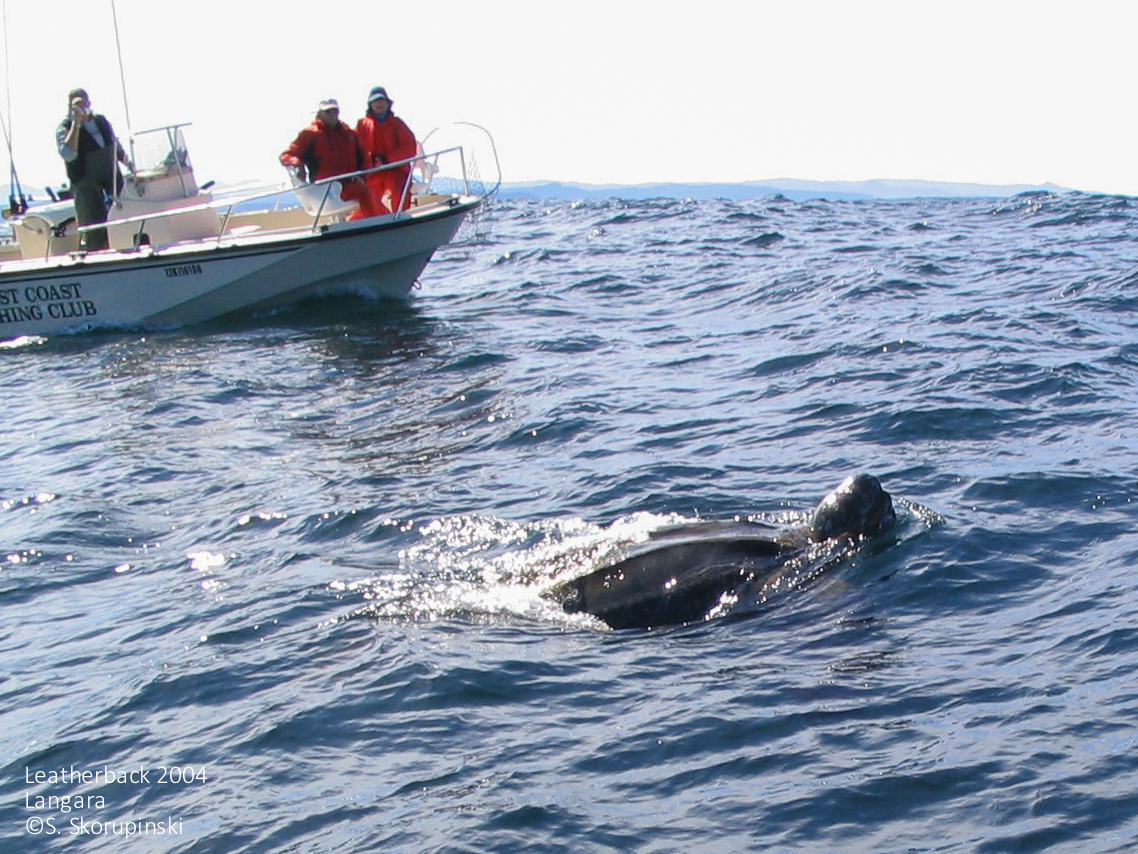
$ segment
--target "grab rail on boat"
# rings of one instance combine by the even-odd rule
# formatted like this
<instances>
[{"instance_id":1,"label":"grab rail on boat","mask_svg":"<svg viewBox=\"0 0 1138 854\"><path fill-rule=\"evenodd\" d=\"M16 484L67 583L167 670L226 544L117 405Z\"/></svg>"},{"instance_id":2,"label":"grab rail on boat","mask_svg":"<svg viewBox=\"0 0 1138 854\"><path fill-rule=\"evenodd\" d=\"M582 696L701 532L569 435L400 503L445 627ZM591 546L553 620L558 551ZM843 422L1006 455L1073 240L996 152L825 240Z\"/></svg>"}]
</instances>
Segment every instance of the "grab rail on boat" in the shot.
<instances>
[{"instance_id":1,"label":"grab rail on boat","mask_svg":"<svg viewBox=\"0 0 1138 854\"><path fill-rule=\"evenodd\" d=\"M219 200L117 219L81 227L76 230L82 232L122 225L139 225L134 241L136 247L145 243L145 223L203 211L224 211L216 238L219 244L224 239L229 221L236 207L253 202L284 197L295 193L296 188L289 187L262 193L256 193L234 199ZM320 227L320 219L333 189L337 184L346 180L425 161L432 160L437 163L439 157L457 152L462 170L462 185L465 194L470 194L470 180L466 170L466 161L462 145L427 153L418 153L412 157L380 166L341 175L313 182L304 186L325 188L320 205L312 216L311 233L316 233ZM400 198L400 208L411 186L410 173ZM408 212L401 209L389 215L395 218L408 217Z\"/></svg>"}]
</instances>

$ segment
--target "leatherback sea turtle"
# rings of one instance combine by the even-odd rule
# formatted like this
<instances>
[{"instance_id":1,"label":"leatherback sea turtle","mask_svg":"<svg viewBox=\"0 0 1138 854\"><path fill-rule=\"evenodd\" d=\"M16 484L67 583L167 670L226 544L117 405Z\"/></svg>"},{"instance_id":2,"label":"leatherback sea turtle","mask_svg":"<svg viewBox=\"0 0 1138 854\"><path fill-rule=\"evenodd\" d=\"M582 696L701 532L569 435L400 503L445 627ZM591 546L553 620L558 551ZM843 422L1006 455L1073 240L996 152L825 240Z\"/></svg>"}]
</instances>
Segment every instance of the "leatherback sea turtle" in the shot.
<instances>
[{"instance_id":1,"label":"leatherback sea turtle","mask_svg":"<svg viewBox=\"0 0 1138 854\"><path fill-rule=\"evenodd\" d=\"M876 477L860 473L846 479L817 505L809 525L784 529L751 521L697 522L664 527L651 533L648 540L635 546L618 561L554 587L551 592L569 613L583 612L596 616L613 628L645 628L703 620L726 598L770 580L813 544L842 539L855 541L883 532L894 524L896 517L891 499Z\"/></svg>"}]
</instances>

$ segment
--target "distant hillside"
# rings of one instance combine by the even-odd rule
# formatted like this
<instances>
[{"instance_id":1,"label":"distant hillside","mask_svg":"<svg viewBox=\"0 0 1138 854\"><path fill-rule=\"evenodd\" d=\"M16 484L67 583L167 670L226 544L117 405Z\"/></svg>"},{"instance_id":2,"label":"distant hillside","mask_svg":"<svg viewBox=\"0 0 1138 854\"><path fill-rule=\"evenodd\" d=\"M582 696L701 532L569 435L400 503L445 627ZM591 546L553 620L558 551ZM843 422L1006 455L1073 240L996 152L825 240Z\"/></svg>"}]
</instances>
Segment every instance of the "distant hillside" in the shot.
<instances>
[{"instance_id":1,"label":"distant hillside","mask_svg":"<svg viewBox=\"0 0 1138 854\"><path fill-rule=\"evenodd\" d=\"M1072 190L1052 184L1030 185L992 185L902 180L874 180L858 182L826 182L790 179L776 179L760 182L726 183L661 183L630 185L572 183L568 182L534 182L504 183L498 195L505 199L600 200L614 198L637 200L656 198L746 200L780 196L796 201L823 199L835 201L850 200L933 198L1004 198L1027 192L1065 193ZM25 194L41 202L50 200L46 189L24 187ZM8 198L7 185L0 185L0 198Z\"/></svg>"},{"instance_id":2,"label":"distant hillside","mask_svg":"<svg viewBox=\"0 0 1138 854\"><path fill-rule=\"evenodd\" d=\"M539 182L503 184L499 196L508 199L549 199L576 200L617 198L635 200L654 198L680 198L741 200L763 198L778 195L797 201L816 199L852 200L927 198L1001 198L1034 191L1061 193L1070 190L1052 184L1032 185L990 185L901 180L875 180L859 182L824 182L787 179L748 183L666 183L631 185L599 185L575 183Z\"/></svg>"}]
</instances>

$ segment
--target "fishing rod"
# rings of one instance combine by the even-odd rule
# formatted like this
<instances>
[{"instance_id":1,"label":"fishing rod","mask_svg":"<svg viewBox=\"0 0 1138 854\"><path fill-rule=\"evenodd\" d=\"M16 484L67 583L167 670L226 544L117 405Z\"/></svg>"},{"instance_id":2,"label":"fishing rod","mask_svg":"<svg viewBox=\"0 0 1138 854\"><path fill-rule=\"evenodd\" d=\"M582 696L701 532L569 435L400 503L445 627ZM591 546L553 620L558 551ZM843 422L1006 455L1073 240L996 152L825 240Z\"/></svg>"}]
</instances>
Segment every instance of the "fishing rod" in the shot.
<instances>
[{"instance_id":1,"label":"fishing rod","mask_svg":"<svg viewBox=\"0 0 1138 854\"><path fill-rule=\"evenodd\" d=\"M5 219L26 212L28 205L18 178L14 158L12 140L4 114L11 115L11 93L9 67L9 57L7 15L7 1L3 2L4 59L6 100L6 112L0 112L0 123L9 155L10 171L9 207L3 212Z\"/></svg>"}]
</instances>

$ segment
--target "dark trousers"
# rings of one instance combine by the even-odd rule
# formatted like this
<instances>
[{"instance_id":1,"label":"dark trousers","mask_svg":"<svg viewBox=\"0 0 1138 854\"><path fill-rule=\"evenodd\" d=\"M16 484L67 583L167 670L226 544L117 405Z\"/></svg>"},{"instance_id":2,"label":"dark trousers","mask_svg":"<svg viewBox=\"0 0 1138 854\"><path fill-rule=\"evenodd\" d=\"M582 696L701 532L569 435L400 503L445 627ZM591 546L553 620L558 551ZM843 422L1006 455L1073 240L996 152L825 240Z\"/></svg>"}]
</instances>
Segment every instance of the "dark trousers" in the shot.
<instances>
[{"instance_id":1,"label":"dark trousers","mask_svg":"<svg viewBox=\"0 0 1138 854\"><path fill-rule=\"evenodd\" d=\"M107 145L101 148L96 148L80 155L83 159L81 177L71 183L77 222L79 226L103 223L107 218L107 207L105 193L109 193L116 171L114 145ZM81 235L82 248L92 251L108 248L108 238L106 229L97 229Z\"/></svg>"},{"instance_id":2,"label":"dark trousers","mask_svg":"<svg viewBox=\"0 0 1138 854\"><path fill-rule=\"evenodd\" d=\"M77 224L81 226L106 222L107 210L104 189L97 183L80 180L72 185L72 190ZM108 238L106 229L97 229L81 234L81 246L85 249L91 251L108 248Z\"/></svg>"}]
</instances>

